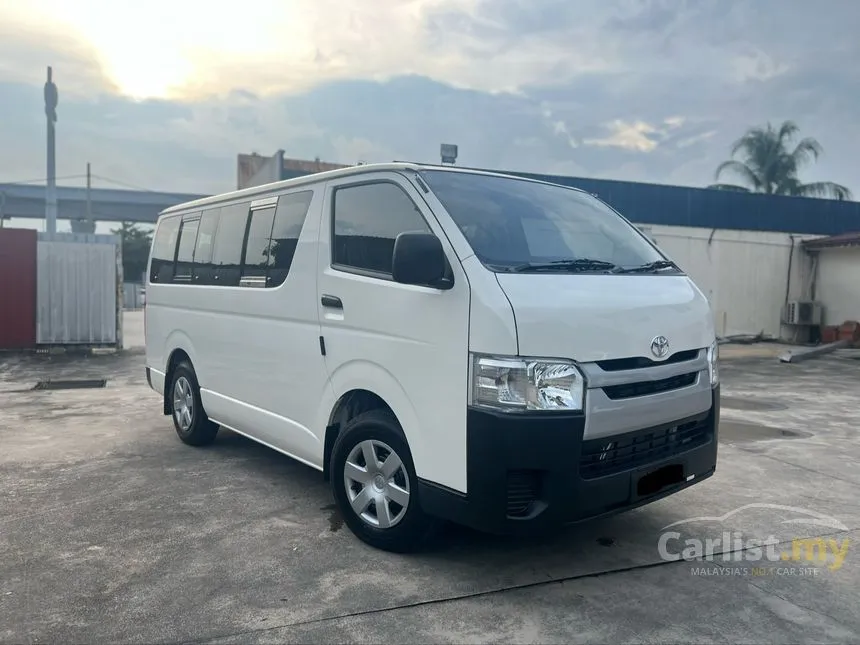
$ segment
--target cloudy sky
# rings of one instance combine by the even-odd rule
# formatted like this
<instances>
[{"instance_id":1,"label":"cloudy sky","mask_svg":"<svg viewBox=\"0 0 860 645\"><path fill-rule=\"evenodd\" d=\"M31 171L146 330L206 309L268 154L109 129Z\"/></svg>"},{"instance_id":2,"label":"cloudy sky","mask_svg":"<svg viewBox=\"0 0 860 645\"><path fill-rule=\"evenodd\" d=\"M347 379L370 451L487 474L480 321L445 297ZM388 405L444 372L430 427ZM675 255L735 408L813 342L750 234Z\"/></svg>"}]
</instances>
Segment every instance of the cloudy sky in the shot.
<instances>
[{"instance_id":1,"label":"cloudy sky","mask_svg":"<svg viewBox=\"0 0 860 645\"><path fill-rule=\"evenodd\" d=\"M44 118L42 92L46 65L52 65L60 93L58 129L58 176L82 175L88 160L97 175L155 190L212 193L235 188L237 152L271 154L281 147L287 156L348 163L404 159L437 162L440 142L459 143L461 165L700 186L712 181L714 168L728 156L730 145L748 126L791 119L823 145L826 153L802 179L838 181L860 196L860 0L379 0L250 0L220 3L200 0L0 0L0 182L44 178ZM59 182L79 186L79 178Z\"/></svg>"}]
</instances>

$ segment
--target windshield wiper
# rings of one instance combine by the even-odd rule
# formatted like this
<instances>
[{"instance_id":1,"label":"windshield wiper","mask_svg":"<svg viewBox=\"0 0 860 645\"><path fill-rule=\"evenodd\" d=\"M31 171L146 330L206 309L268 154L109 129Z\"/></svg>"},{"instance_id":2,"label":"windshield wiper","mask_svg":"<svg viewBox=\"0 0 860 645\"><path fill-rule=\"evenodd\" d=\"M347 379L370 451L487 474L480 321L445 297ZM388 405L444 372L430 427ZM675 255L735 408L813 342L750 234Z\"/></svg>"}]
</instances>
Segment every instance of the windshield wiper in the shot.
<instances>
[{"instance_id":1,"label":"windshield wiper","mask_svg":"<svg viewBox=\"0 0 860 645\"><path fill-rule=\"evenodd\" d=\"M600 260L584 258L572 260L562 260L545 263L527 263L511 267L507 270L514 272L549 271L590 271L594 270L603 271L607 271L618 268L615 264Z\"/></svg>"},{"instance_id":2,"label":"windshield wiper","mask_svg":"<svg viewBox=\"0 0 860 645\"><path fill-rule=\"evenodd\" d=\"M639 266L624 268L619 267L612 272L615 273L643 273L656 272L663 269L672 268L680 271L680 269L674 262L667 260L658 260L653 262L647 263Z\"/></svg>"}]
</instances>

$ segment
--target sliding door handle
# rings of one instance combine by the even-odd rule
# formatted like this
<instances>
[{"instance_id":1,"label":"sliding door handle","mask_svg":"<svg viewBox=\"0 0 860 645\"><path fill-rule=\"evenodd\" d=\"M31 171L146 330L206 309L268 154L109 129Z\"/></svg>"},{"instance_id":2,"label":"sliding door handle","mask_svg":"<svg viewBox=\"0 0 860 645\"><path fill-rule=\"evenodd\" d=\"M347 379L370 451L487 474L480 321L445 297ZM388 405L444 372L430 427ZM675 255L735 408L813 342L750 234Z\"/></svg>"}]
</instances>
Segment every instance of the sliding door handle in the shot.
<instances>
[{"instance_id":1,"label":"sliding door handle","mask_svg":"<svg viewBox=\"0 0 860 645\"><path fill-rule=\"evenodd\" d=\"M323 307L331 308L336 309L343 309L343 305L341 300L339 297L328 295L322 295L321 299L321 303Z\"/></svg>"}]
</instances>

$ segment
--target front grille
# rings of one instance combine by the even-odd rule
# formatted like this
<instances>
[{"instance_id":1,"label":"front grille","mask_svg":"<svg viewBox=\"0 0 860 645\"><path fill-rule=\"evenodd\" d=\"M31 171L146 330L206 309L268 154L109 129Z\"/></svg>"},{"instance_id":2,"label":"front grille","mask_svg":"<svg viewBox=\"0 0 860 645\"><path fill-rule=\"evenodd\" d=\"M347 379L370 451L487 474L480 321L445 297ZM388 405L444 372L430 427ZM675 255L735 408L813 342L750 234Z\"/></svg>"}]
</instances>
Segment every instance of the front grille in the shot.
<instances>
[{"instance_id":1,"label":"front grille","mask_svg":"<svg viewBox=\"0 0 860 645\"><path fill-rule=\"evenodd\" d=\"M646 368L662 365L678 363L693 360L698 356L700 350L694 349L675 353L668 358L662 361L657 361L644 357L636 357L598 361L596 363L602 370L610 372Z\"/></svg>"},{"instance_id":2,"label":"front grille","mask_svg":"<svg viewBox=\"0 0 860 645\"><path fill-rule=\"evenodd\" d=\"M615 474L652 463L681 453L705 444L711 439L712 433L709 415L697 419L688 421L672 426L640 431L630 434L591 440L583 442L580 463L580 474L583 479L592 479Z\"/></svg>"},{"instance_id":3,"label":"front grille","mask_svg":"<svg viewBox=\"0 0 860 645\"><path fill-rule=\"evenodd\" d=\"M528 515L534 502L538 499L540 492L540 471L532 470L510 470L507 474L507 517L523 517Z\"/></svg>"},{"instance_id":4,"label":"front grille","mask_svg":"<svg viewBox=\"0 0 860 645\"><path fill-rule=\"evenodd\" d=\"M692 372L663 379L650 381L643 381L610 386L606 386L602 388L607 397L614 400L623 399L666 392L689 386L694 384L697 378L698 372Z\"/></svg>"}]
</instances>

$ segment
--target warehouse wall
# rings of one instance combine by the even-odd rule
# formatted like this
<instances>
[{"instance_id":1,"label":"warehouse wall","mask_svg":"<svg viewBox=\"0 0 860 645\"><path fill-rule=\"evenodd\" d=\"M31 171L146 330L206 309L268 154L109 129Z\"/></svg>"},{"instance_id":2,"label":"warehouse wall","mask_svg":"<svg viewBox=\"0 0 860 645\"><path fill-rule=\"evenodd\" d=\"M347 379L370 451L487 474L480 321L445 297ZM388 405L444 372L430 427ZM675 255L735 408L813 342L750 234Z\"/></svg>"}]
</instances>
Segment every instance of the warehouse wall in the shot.
<instances>
[{"instance_id":1,"label":"warehouse wall","mask_svg":"<svg viewBox=\"0 0 860 645\"><path fill-rule=\"evenodd\" d=\"M802 298L807 292L810 275L810 260L799 246L800 240L818 237L794 234L794 250L792 255L792 234L782 233L652 225L639 226L654 239L660 248L684 269L708 298L714 310L717 335L756 334L761 332L774 337L791 337L791 331L781 327L781 313L785 301L790 254L792 259L789 299Z\"/></svg>"}]
</instances>

